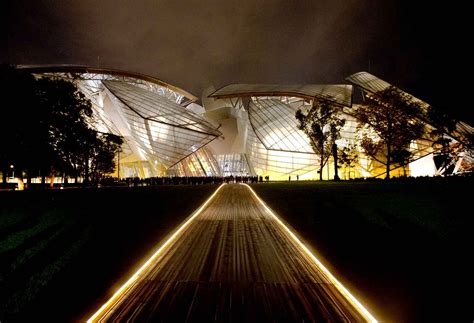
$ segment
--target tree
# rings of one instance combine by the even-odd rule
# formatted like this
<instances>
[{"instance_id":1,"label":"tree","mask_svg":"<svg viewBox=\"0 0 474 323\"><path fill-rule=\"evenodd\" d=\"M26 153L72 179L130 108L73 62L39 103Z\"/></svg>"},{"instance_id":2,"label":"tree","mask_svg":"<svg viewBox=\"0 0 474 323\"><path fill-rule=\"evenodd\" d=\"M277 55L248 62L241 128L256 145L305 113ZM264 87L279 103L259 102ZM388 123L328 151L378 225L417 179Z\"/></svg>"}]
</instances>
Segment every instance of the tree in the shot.
<instances>
[{"instance_id":1,"label":"tree","mask_svg":"<svg viewBox=\"0 0 474 323\"><path fill-rule=\"evenodd\" d=\"M68 174L76 177L81 176L85 185L91 183L98 183L104 174L112 172L115 167L115 156L123 141L121 137L111 134L99 132L89 126L94 123L91 103L77 88L73 83L64 80L42 79L38 81L42 90L42 103L48 110L51 121L49 125L50 141L54 151L59 159L59 163L53 164L52 171L62 173L66 182Z\"/></svg>"},{"instance_id":2,"label":"tree","mask_svg":"<svg viewBox=\"0 0 474 323\"><path fill-rule=\"evenodd\" d=\"M358 160L358 152L355 145L351 144L352 145L345 146L338 150L338 158L340 162L341 167L344 167L346 170L349 169L349 180L350 178L351 174L351 169L355 167Z\"/></svg>"},{"instance_id":3,"label":"tree","mask_svg":"<svg viewBox=\"0 0 474 323\"><path fill-rule=\"evenodd\" d=\"M298 121L298 129L303 131L308 137L313 150L320 157L319 166L319 174L320 180L322 180L323 168L332 154L334 156L335 170L335 180L339 179L337 168L337 149L336 140L340 138L340 129L345 125L345 119L340 118L337 107L326 101L320 101L314 100L311 108L305 113L300 109L297 110L295 116Z\"/></svg>"},{"instance_id":4,"label":"tree","mask_svg":"<svg viewBox=\"0 0 474 323\"><path fill-rule=\"evenodd\" d=\"M120 148L123 143L123 139L119 136L113 134L107 133L99 133L95 140L95 144L90 146L89 160L90 164L90 175L92 183L99 183L104 174L110 173L114 171L115 165L114 159L116 154L120 149Z\"/></svg>"},{"instance_id":5,"label":"tree","mask_svg":"<svg viewBox=\"0 0 474 323\"><path fill-rule=\"evenodd\" d=\"M15 175L21 180L23 176L23 171L32 168L32 161L30 153L42 146L40 128L41 124L37 121L40 113L34 108L36 100L36 95L35 90L36 80L31 74L19 71L8 65L0 65L0 95L2 98L1 104L0 146L0 165L3 176L3 182L4 184L11 167L15 170ZM32 171L28 171L29 178ZM35 134L32 138L31 133Z\"/></svg>"},{"instance_id":6,"label":"tree","mask_svg":"<svg viewBox=\"0 0 474 323\"><path fill-rule=\"evenodd\" d=\"M405 178L407 176L406 169L406 165L408 165L410 161L410 156L411 158L412 154L407 147L402 149L398 149L392 152L392 162L401 166L403 170L403 174Z\"/></svg>"},{"instance_id":7,"label":"tree","mask_svg":"<svg viewBox=\"0 0 474 323\"><path fill-rule=\"evenodd\" d=\"M413 101L411 96L392 86L372 95L368 95L362 105L354 111L354 115L358 121L358 129L361 130L362 136L360 146L366 155L386 166L386 179L390 179L390 169L392 164L401 162L405 164L412 154L409 150L409 146L412 141L421 137L424 132L424 124L419 117L421 112L420 106L417 102Z\"/></svg>"},{"instance_id":8,"label":"tree","mask_svg":"<svg viewBox=\"0 0 474 323\"><path fill-rule=\"evenodd\" d=\"M67 180L68 175L77 176L77 165L76 161L77 157L81 152L96 135L88 135L92 130L89 126L92 115L92 106L90 102L77 88L73 83L59 79L42 78L37 81L37 94L39 106L44 120L44 125L47 129L48 137L46 140L53 151L53 158L51 158L45 163L49 169L42 171L51 173L51 175L60 174Z\"/></svg>"},{"instance_id":9,"label":"tree","mask_svg":"<svg viewBox=\"0 0 474 323\"><path fill-rule=\"evenodd\" d=\"M442 110L441 109L430 106L427 114L429 122L435 127L430 132L431 138L433 139L434 157L434 161L437 168L437 174L448 174L450 170L454 169L454 165L457 160L460 148L460 143L455 141L449 136L446 134L452 134L456 129L457 120L453 118ZM472 141L469 137L463 137L462 140L468 147Z\"/></svg>"},{"instance_id":10,"label":"tree","mask_svg":"<svg viewBox=\"0 0 474 323\"><path fill-rule=\"evenodd\" d=\"M91 127L93 123L92 103L78 90L74 83L60 79L43 78L35 79L32 75L8 66L1 66L0 71L1 93L4 100L2 107L2 125L0 129L0 164L4 177L8 173L10 165L14 165L15 173L21 179L23 171L27 171L29 183L32 176L41 174L43 184L47 175L61 174L66 180L69 175L76 177L81 176L88 182L90 167L93 167L94 179L100 178L104 173L113 171L115 153L122 143L122 138L113 135L100 133Z\"/></svg>"}]
</instances>

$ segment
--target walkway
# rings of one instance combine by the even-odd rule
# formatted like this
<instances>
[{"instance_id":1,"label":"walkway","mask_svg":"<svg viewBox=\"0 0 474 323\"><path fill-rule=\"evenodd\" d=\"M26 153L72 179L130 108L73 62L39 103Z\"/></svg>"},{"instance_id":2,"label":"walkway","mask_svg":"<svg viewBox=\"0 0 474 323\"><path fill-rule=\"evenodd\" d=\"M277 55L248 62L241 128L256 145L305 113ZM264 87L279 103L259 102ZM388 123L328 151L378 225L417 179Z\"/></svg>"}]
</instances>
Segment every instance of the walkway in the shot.
<instances>
[{"instance_id":1,"label":"walkway","mask_svg":"<svg viewBox=\"0 0 474 323\"><path fill-rule=\"evenodd\" d=\"M91 321L131 321L206 322L220 321L233 322L273 321L290 322L335 321L365 321L374 319L335 279L259 199L248 186L235 184L222 186L180 231L176 233L122 289L98 311Z\"/></svg>"}]
</instances>

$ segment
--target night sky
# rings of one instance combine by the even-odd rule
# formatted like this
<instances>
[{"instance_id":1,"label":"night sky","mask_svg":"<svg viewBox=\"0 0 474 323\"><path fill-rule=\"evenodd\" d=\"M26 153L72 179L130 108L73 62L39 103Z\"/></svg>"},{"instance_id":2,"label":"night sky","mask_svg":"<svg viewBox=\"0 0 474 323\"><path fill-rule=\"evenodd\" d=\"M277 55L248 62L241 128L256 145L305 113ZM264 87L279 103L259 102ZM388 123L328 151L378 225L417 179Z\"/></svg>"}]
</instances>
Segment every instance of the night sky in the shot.
<instances>
[{"instance_id":1,"label":"night sky","mask_svg":"<svg viewBox=\"0 0 474 323\"><path fill-rule=\"evenodd\" d=\"M468 72L471 68L471 54L457 37L469 41L468 10L445 3L426 2L413 5L413 1L377 0L324 0L302 1L279 0L185 1L103 1L6 1L1 4L2 19L0 61L13 64L64 64L87 65L126 70L152 75L201 97L202 91L210 86L217 88L230 83L343 83L346 76L364 69L445 110L474 125L474 114L470 104Z\"/></svg>"}]
</instances>

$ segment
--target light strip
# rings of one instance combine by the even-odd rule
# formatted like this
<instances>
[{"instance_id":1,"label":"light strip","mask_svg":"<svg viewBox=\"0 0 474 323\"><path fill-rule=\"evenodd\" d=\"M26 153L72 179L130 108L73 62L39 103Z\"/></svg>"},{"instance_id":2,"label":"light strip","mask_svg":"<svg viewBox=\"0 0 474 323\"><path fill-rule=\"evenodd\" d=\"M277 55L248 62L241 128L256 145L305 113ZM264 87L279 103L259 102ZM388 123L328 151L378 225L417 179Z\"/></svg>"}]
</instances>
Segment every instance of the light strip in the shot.
<instances>
[{"instance_id":1,"label":"light strip","mask_svg":"<svg viewBox=\"0 0 474 323\"><path fill-rule=\"evenodd\" d=\"M337 289L354 307L365 318L370 322L378 322L358 300L336 279L330 272L299 239L280 219L263 201L248 184L243 184L252 192L255 197L262 205L266 210L277 222L290 236L297 244L314 262L317 267L326 275L328 279Z\"/></svg>"},{"instance_id":2,"label":"light strip","mask_svg":"<svg viewBox=\"0 0 474 323\"><path fill-rule=\"evenodd\" d=\"M101 319L98 317L104 317L123 295L129 291L132 286L138 279L146 274L145 270L149 268L150 266L174 240L176 240L178 236L206 207L210 202L216 195L225 184L226 183L222 183L216 190L206 201L198 210L196 210L192 216L174 232L172 236L149 258L130 278L127 282L123 284L107 302L101 306L99 310L86 321L89 323L93 322L97 322Z\"/></svg>"}]
</instances>

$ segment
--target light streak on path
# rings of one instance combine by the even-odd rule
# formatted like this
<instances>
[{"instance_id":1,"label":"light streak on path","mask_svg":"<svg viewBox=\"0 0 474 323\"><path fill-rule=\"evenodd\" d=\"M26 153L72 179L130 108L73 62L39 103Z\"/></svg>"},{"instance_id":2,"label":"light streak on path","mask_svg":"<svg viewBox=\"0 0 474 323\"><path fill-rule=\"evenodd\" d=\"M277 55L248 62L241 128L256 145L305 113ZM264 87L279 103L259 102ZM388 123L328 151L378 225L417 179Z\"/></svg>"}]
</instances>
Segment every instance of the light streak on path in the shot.
<instances>
[{"instance_id":1,"label":"light streak on path","mask_svg":"<svg viewBox=\"0 0 474 323\"><path fill-rule=\"evenodd\" d=\"M173 322L196 321L202 322L223 321L284 321L288 322L335 321L377 321L352 294L343 286L292 232L265 204L248 185L222 185L150 258L87 322L113 321L160 321Z\"/></svg>"}]
</instances>

